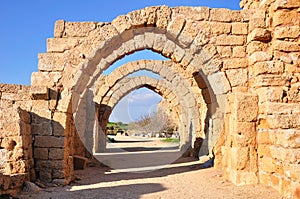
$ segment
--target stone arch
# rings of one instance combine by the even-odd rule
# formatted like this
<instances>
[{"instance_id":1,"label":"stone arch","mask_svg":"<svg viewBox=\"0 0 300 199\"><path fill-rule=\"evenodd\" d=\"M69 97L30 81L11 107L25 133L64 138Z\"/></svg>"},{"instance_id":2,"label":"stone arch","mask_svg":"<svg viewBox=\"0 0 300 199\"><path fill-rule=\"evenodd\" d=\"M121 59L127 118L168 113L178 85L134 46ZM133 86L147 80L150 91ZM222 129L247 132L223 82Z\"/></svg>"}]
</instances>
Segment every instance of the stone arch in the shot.
<instances>
[{"instance_id":1,"label":"stone arch","mask_svg":"<svg viewBox=\"0 0 300 199\"><path fill-rule=\"evenodd\" d=\"M71 93L65 89L61 95L67 97L60 100L57 107L61 109L60 105L67 105L72 98L72 108L76 112L78 106L78 102L87 94L84 89L92 86L99 77L103 70L107 69L112 63L126 55L138 50L149 49L171 58L171 60L181 65L186 70L192 70L191 73L199 73L209 89L209 91L212 96L216 96L215 106L222 109L217 113L213 113L215 116L211 123L215 132L209 132L210 135L214 135L214 138L209 138L212 142L207 144L211 150L204 152L207 153L212 153L212 150L222 130L223 113L225 108L225 94L229 92L231 88L224 72L220 72L221 62L216 59L203 47L199 46L197 50L191 50L190 45L182 46L182 44L167 37L168 33L166 31L156 30L154 32L153 28L146 27L144 28L139 28L137 33L133 30L127 30L120 34L128 40L122 41L120 35L114 37L99 45L99 48L94 51L86 60L81 69L75 73L74 78L69 81L73 87L74 88ZM197 40L194 40L195 45L197 44ZM61 79L64 80L65 76ZM192 69L197 69L196 71ZM71 83L75 81L76 83Z\"/></svg>"},{"instance_id":2,"label":"stone arch","mask_svg":"<svg viewBox=\"0 0 300 199\"><path fill-rule=\"evenodd\" d=\"M215 108L211 117L215 119L218 118L222 120L225 107L225 94L231 91L231 87L226 75L222 68L222 60L214 45L218 36L220 40L217 45L227 45L229 37L220 34L213 37L214 43L209 42L209 30L203 27L197 25L198 21L209 21L210 8L200 8L192 11L198 13L202 12L206 14L186 18L184 13L189 12L192 8L171 9L165 6L160 7L152 7L130 13L125 16L120 16L111 23L97 23L93 22L78 24L67 24L63 21L57 21L55 31L55 39L64 39L71 35L75 41L72 48L63 48L57 47L47 51L52 53L45 54L39 58L39 70L51 71L51 75L55 76L54 82L50 82L44 78L42 72L38 72L41 76L39 82L43 85L47 85L57 88L59 92L59 99L55 105L54 111L66 113L76 112L83 99L88 96L89 90L95 83L103 71L116 61L127 55L140 50L149 49L171 59L174 62L182 66L184 70L188 71L192 74L199 74L208 89L209 94L215 97L214 104ZM244 45L245 38L240 35L234 45ZM51 60L54 55L55 59ZM214 133L218 136L218 132ZM56 54L56 49L59 49Z\"/></svg>"},{"instance_id":3,"label":"stone arch","mask_svg":"<svg viewBox=\"0 0 300 199\"><path fill-rule=\"evenodd\" d=\"M178 114L181 121L183 121L179 123L179 127L183 132L186 125L188 117L187 108L188 110L186 101L183 96L178 96L174 88L170 83L165 80L161 80L155 79L148 77L128 77L121 80L115 87L111 88L114 91L109 93L101 103L99 108L102 112L101 114L104 118L99 118L100 126L106 127L108 120L110 114L116 104L125 96L134 90L145 87L160 95L168 101ZM185 135L182 135L182 143L189 141L184 139ZM100 141L95 143L101 143Z\"/></svg>"},{"instance_id":4,"label":"stone arch","mask_svg":"<svg viewBox=\"0 0 300 199\"><path fill-rule=\"evenodd\" d=\"M100 77L99 81L97 82L98 86L94 89L95 97L95 102L102 104L103 98L107 98L107 94L108 92L112 94L114 92L111 88L125 77L130 74L136 71L142 70L146 70L151 71L161 76L169 82L173 83L175 88L176 87L180 86L179 90L183 90L188 91L188 94L180 94L182 95L186 95L184 100L188 103L187 108L189 114L192 118L194 129L196 129L196 133L192 137L192 147L194 147L194 144L197 139L205 139L204 126L205 126L204 122L206 115L206 105L202 97L202 93L195 81L192 74L188 74L186 71L181 68L181 66L170 61L159 61L141 60L127 63L113 71L111 74ZM182 73L177 72L181 71Z\"/></svg>"}]
</instances>

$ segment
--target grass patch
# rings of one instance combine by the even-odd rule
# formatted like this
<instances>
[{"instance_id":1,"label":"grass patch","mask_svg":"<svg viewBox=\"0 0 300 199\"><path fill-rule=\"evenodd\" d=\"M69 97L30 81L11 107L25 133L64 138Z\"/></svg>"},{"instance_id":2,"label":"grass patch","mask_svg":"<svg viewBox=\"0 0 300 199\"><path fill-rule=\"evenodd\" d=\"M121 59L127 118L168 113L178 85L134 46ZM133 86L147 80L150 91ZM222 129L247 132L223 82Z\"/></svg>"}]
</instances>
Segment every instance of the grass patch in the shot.
<instances>
[{"instance_id":1,"label":"grass patch","mask_svg":"<svg viewBox=\"0 0 300 199\"><path fill-rule=\"evenodd\" d=\"M178 143L179 141L179 139L177 138L166 138L161 141L172 143Z\"/></svg>"}]
</instances>

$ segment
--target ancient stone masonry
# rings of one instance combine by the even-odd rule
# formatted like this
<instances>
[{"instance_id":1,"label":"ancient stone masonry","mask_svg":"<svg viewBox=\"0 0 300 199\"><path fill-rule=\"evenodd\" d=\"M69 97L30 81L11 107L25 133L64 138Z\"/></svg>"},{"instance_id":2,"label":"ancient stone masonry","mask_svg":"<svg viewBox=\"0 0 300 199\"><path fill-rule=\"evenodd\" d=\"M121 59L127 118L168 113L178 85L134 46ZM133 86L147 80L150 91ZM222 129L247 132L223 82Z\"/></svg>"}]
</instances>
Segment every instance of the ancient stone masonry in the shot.
<instances>
[{"instance_id":1,"label":"ancient stone masonry","mask_svg":"<svg viewBox=\"0 0 300 199\"><path fill-rule=\"evenodd\" d=\"M215 167L223 170L225 177L237 185L262 183L274 187L284 196L292 198L295 190L300 184L300 43L300 0L242 0L240 4L243 10L213 9L205 7L180 7L170 8L166 6L149 7L119 16L110 23L94 22L69 22L60 20L55 23L54 38L47 39L47 52L39 54L38 71L32 74L30 87L11 85L1 85L0 111L1 115L0 131L0 151L9 151L5 163L1 165L2 179L14 179L14 175L21 176L17 181L38 179L43 182L61 184L67 184L74 178L73 169L73 156L89 154L86 149L92 154L103 145L103 137L96 133L93 137L92 125L96 119L104 132L112 109L130 91L143 87L147 87L161 95L176 112L178 116L181 142L189 143L197 155L210 155L215 157ZM132 53L146 49L151 50L169 59L164 61L141 60L125 64L108 75L102 73L115 62ZM146 70L160 75L162 79L154 79L147 77L127 77L131 74L141 70ZM0 180L1 191L17 190L20 186L7 185ZM93 109L95 114L86 114ZM93 102L93 106L89 106L89 100Z\"/></svg>"},{"instance_id":2,"label":"ancient stone masonry","mask_svg":"<svg viewBox=\"0 0 300 199\"><path fill-rule=\"evenodd\" d=\"M31 100L29 96L29 91L30 87L26 86L0 84L0 121L1 119L0 128L0 194L14 194L20 190L25 179L26 180L35 180L34 164L32 156L32 141L30 121L30 114L26 111L30 109L31 104Z\"/></svg>"}]
</instances>

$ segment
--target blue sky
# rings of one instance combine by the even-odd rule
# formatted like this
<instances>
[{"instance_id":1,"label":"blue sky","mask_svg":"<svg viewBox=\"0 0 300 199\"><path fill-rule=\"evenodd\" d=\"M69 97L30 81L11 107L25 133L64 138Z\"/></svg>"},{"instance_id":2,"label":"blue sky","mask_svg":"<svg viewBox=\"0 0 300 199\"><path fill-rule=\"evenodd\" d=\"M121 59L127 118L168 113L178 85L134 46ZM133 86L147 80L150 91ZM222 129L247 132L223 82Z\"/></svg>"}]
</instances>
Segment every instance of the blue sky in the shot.
<instances>
[{"instance_id":1,"label":"blue sky","mask_svg":"<svg viewBox=\"0 0 300 199\"><path fill-rule=\"evenodd\" d=\"M222 0L149 0L111 0L107 1L95 0L50 0L29 0L25 1L19 0L8 0L0 2L0 83L19 84L29 85L31 73L37 70L37 55L46 51L46 39L53 37L54 24L56 20L61 19L68 21L95 21L110 22L119 15L128 13L128 12L148 6L159 5L167 5L172 7L177 6L196 6L223 7L235 10L239 10L239 1L235 0L230 0L226 1ZM157 55L153 55L150 59L160 59L161 57ZM142 58L143 54L132 58L133 60ZM130 57L127 61L131 61Z\"/></svg>"}]
</instances>

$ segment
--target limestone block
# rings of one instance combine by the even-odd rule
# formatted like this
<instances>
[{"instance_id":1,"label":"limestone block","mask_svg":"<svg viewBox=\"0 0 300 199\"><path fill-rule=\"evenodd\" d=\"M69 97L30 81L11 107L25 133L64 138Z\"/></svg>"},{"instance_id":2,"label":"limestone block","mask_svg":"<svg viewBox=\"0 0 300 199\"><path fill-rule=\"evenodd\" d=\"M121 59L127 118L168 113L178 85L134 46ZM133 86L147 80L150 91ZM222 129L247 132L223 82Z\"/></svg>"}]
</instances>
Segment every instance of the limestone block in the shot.
<instances>
[{"instance_id":1,"label":"limestone block","mask_svg":"<svg viewBox=\"0 0 300 199\"><path fill-rule=\"evenodd\" d=\"M248 35L247 39L247 43L251 42L252 41L256 41L267 42L271 41L271 32L265 29L261 28L256 28Z\"/></svg>"},{"instance_id":2,"label":"limestone block","mask_svg":"<svg viewBox=\"0 0 300 199\"><path fill-rule=\"evenodd\" d=\"M274 38L278 39L289 38L298 38L300 34L300 30L299 26L287 26L283 27L276 27L274 33Z\"/></svg>"},{"instance_id":3,"label":"limestone block","mask_svg":"<svg viewBox=\"0 0 300 199\"><path fill-rule=\"evenodd\" d=\"M254 52L261 51L265 51L267 49L268 45L269 44L258 41L253 41L249 43L248 42L247 49L247 53L250 55L254 53Z\"/></svg>"},{"instance_id":4,"label":"limestone block","mask_svg":"<svg viewBox=\"0 0 300 199\"><path fill-rule=\"evenodd\" d=\"M231 150L231 168L234 170L243 170L247 169L247 164L248 164L250 160L249 159L249 148L247 147L232 147Z\"/></svg>"},{"instance_id":5,"label":"limestone block","mask_svg":"<svg viewBox=\"0 0 300 199\"><path fill-rule=\"evenodd\" d=\"M279 130L275 130L274 134L276 138L275 142L273 142L277 145L287 148L292 148L296 149L300 147L300 138L299 140L300 131L295 129L281 129Z\"/></svg>"},{"instance_id":6,"label":"limestone block","mask_svg":"<svg viewBox=\"0 0 300 199\"><path fill-rule=\"evenodd\" d=\"M217 46L217 50L218 54L222 57L231 57L232 55L232 50L230 46Z\"/></svg>"},{"instance_id":7,"label":"limestone block","mask_svg":"<svg viewBox=\"0 0 300 199\"><path fill-rule=\"evenodd\" d=\"M300 6L300 2L297 0L276 0L274 4L274 8L275 7L274 9L286 8L299 8Z\"/></svg>"},{"instance_id":8,"label":"limestone block","mask_svg":"<svg viewBox=\"0 0 300 199\"><path fill-rule=\"evenodd\" d=\"M294 114L292 115L270 115L266 116L266 121L269 125L271 129L275 129L279 128L284 129L295 128L299 128L300 126L300 119L298 115Z\"/></svg>"},{"instance_id":9,"label":"limestone block","mask_svg":"<svg viewBox=\"0 0 300 199\"><path fill-rule=\"evenodd\" d=\"M276 164L274 160L270 157L265 156L260 158L259 159L259 163L258 161L259 169L262 171L269 173L275 172L275 164Z\"/></svg>"},{"instance_id":10,"label":"limestone block","mask_svg":"<svg viewBox=\"0 0 300 199\"><path fill-rule=\"evenodd\" d=\"M31 84L32 86L36 85L40 86L53 87L56 81L57 82L59 78L60 79L62 75L61 72L50 72L52 73L46 72L33 72L31 76Z\"/></svg>"},{"instance_id":11,"label":"limestone block","mask_svg":"<svg viewBox=\"0 0 300 199\"><path fill-rule=\"evenodd\" d=\"M53 178L56 179L52 181L54 182L52 183L57 184L57 180L59 179L63 180L64 177L65 179L65 171L64 170L60 170L54 169L52 170ZM64 185L66 184L61 184L60 182L60 185Z\"/></svg>"},{"instance_id":12,"label":"limestone block","mask_svg":"<svg viewBox=\"0 0 300 199\"><path fill-rule=\"evenodd\" d=\"M192 21L187 21L185 25L178 38L178 41L185 46L189 46L193 41L194 39L197 35L199 30L198 27L197 23Z\"/></svg>"},{"instance_id":13,"label":"limestone block","mask_svg":"<svg viewBox=\"0 0 300 199\"><path fill-rule=\"evenodd\" d=\"M283 94L283 87L263 87L261 88L257 88L256 91L257 95L258 93L259 101L260 103L268 101L281 101Z\"/></svg>"},{"instance_id":14,"label":"limestone block","mask_svg":"<svg viewBox=\"0 0 300 199\"><path fill-rule=\"evenodd\" d=\"M229 80L231 86L233 87L237 86L241 86L245 84L247 81L248 83L248 70L246 69L233 69L231 70L226 70L226 74Z\"/></svg>"},{"instance_id":15,"label":"limestone block","mask_svg":"<svg viewBox=\"0 0 300 199\"><path fill-rule=\"evenodd\" d=\"M271 60L273 56L270 54L269 53L260 51L261 52L254 52L248 59L248 60L249 65L252 65L258 62L270 61Z\"/></svg>"},{"instance_id":16,"label":"limestone block","mask_svg":"<svg viewBox=\"0 0 300 199\"><path fill-rule=\"evenodd\" d=\"M131 27L130 18L128 16L124 15L121 15L119 16L112 21L112 26L113 24L119 33L125 32L124 31L129 29Z\"/></svg>"},{"instance_id":17,"label":"limestone block","mask_svg":"<svg viewBox=\"0 0 300 199\"><path fill-rule=\"evenodd\" d=\"M216 34L229 34L231 31L231 24L229 23L212 22L211 22L210 24L211 28L210 26L211 33Z\"/></svg>"},{"instance_id":18,"label":"limestone block","mask_svg":"<svg viewBox=\"0 0 300 199\"><path fill-rule=\"evenodd\" d=\"M279 74L283 73L284 68L284 64L282 62L274 61L268 61L264 62L259 62L254 64L253 67L250 68L250 77L255 76L262 74Z\"/></svg>"},{"instance_id":19,"label":"limestone block","mask_svg":"<svg viewBox=\"0 0 300 199\"><path fill-rule=\"evenodd\" d=\"M127 14L127 17L128 15L131 21L132 25L137 26L142 26L147 23L149 15L150 14L144 11L146 10L135 10L137 11L133 11Z\"/></svg>"},{"instance_id":20,"label":"limestone block","mask_svg":"<svg viewBox=\"0 0 300 199\"><path fill-rule=\"evenodd\" d=\"M281 41L277 40L278 41L275 41L274 45L274 49L277 50L287 52L296 52L300 51L300 46L298 42Z\"/></svg>"},{"instance_id":21,"label":"limestone block","mask_svg":"<svg viewBox=\"0 0 300 199\"><path fill-rule=\"evenodd\" d=\"M167 33L169 36L170 34L173 39L176 39L179 34L183 28L185 24L186 21L184 16L183 15L179 15L175 17L169 24L167 29Z\"/></svg>"},{"instance_id":22,"label":"limestone block","mask_svg":"<svg viewBox=\"0 0 300 199\"><path fill-rule=\"evenodd\" d=\"M54 52L63 52L70 49L74 47L78 44L80 43L81 39L77 38L48 38L47 41L47 52L53 53Z\"/></svg>"},{"instance_id":23,"label":"limestone block","mask_svg":"<svg viewBox=\"0 0 300 199\"><path fill-rule=\"evenodd\" d=\"M243 147L247 147L254 146L256 143L256 126L254 122L236 122L235 125L235 127L232 133L233 139L233 146Z\"/></svg>"},{"instance_id":24,"label":"limestone block","mask_svg":"<svg viewBox=\"0 0 300 199\"><path fill-rule=\"evenodd\" d=\"M210 20L212 21L227 22L231 22L232 20L231 13L232 11L228 9L222 8L215 8L210 10Z\"/></svg>"},{"instance_id":25,"label":"limestone block","mask_svg":"<svg viewBox=\"0 0 300 199\"><path fill-rule=\"evenodd\" d=\"M35 147L34 150L34 158L36 159L47 160L49 156L48 155L48 148L41 148Z\"/></svg>"},{"instance_id":26,"label":"limestone block","mask_svg":"<svg viewBox=\"0 0 300 199\"><path fill-rule=\"evenodd\" d=\"M249 33L253 30L257 28L266 28L266 23L265 18L251 18L251 20L249 22L249 30L248 28Z\"/></svg>"},{"instance_id":27,"label":"limestone block","mask_svg":"<svg viewBox=\"0 0 300 199\"><path fill-rule=\"evenodd\" d=\"M48 183L52 182L52 170L48 168L43 168L43 167L39 169L38 168L37 172L39 176L39 179L43 182L48 182ZM38 160L37 164L39 162Z\"/></svg>"},{"instance_id":28,"label":"limestone block","mask_svg":"<svg viewBox=\"0 0 300 199\"><path fill-rule=\"evenodd\" d=\"M88 35L91 31L96 29L96 22L65 22L65 33L64 37L84 37L88 36Z\"/></svg>"},{"instance_id":29,"label":"limestone block","mask_svg":"<svg viewBox=\"0 0 300 199\"><path fill-rule=\"evenodd\" d=\"M35 100L48 100L49 98L49 89L47 87L43 86L31 86L30 91L31 98Z\"/></svg>"},{"instance_id":30,"label":"limestone block","mask_svg":"<svg viewBox=\"0 0 300 199\"><path fill-rule=\"evenodd\" d=\"M256 95L248 93L236 93L234 97L234 112L233 110L235 120L239 122L247 122L256 121L258 112L258 98Z\"/></svg>"},{"instance_id":31,"label":"limestone block","mask_svg":"<svg viewBox=\"0 0 300 199\"><path fill-rule=\"evenodd\" d=\"M273 21L273 25L275 26L284 25L300 25L300 14L297 10L293 11L280 10L274 13Z\"/></svg>"},{"instance_id":32,"label":"limestone block","mask_svg":"<svg viewBox=\"0 0 300 199\"><path fill-rule=\"evenodd\" d=\"M240 35L244 35L248 34L248 23L234 22L236 23L232 23L232 34Z\"/></svg>"},{"instance_id":33,"label":"limestone block","mask_svg":"<svg viewBox=\"0 0 300 199\"><path fill-rule=\"evenodd\" d=\"M65 21L63 20L58 20L55 22L54 33L54 37L57 38L61 38L63 35L65 27Z\"/></svg>"},{"instance_id":34,"label":"limestone block","mask_svg":"<svg viewBox=\"0 0 300 199\"><path fill-rule=\"evenodd\" d=\"M49 150L49 159L52 160L64 160L64 157L65 149L61 149L53 148Z\"/></svg>"},{"instance_id":35,"label":"limestone block","mask_svg":"<svg viewBox=\"0 0 300 199\"><path fill-rule=\"evenodd\" d=\"M66 63L64 57L66 56L62 53L40 53L38 56L38 69L41 71L62 71L64 68Z\"/></svg>"},{"instance_id":36,"label":"limestone block","mask_svg":"<svg viewBox=\"0 0 300 199\"><path fill-rule=\"evenodd\" d=\"M245 68L247 67L247 59L245 58L229 58L231 59L227 59L223 61L223 68L226 69L230 69Z\"/></svg>"},{"instance_id":37,"label":"limestone block","mask_svg":"<svg viewBox=\"0 0 300 199\"><path fill-rule=\"evenodd\" d=\"M177 17L179 15L183 15L187 19L198 21L203 20L208 20L209 18L209 14L210 8L206 7L193 7L179 6L181 7L177 7L173 8L173 15Z\"/></svg>"},{"instance_id":38,"label":"limestone block","mask_svg":"<svg viewBox=\"0 0 300 199\"><path fill-rule=\"evenodd\" d=\"M219 95L224 94L230 91L231 89L231 88L227 79L224 72L219 72L211 75L207 75L209 76L207 77L210 84L215 95Z\"/></svg>"},{"instance_id":39,"label":"limestone block","mask_svg":"<svg viewBox=\"0 0 300 199\"><path fill-rule=\"evenodd\" d=\"M156 25L158 28L162 28L163 29L167 28L168 25L171 19L171 15L172 11L169 7L165 6L160 6L156 11L156 15L157 16L153 15L153 22L156 17L157 21L156 19ZM152 24L151 23L151 22L149 23L149 17L148 20L148 24Z\"/></svg>"},{"instance_id":40,"label":"limestone block","mask_svg":"<svg viewBox=\"0 0 300 199\"><path fill-rule=\"evenodd\" d=\"M257 142L259 146L260 147L265 144L266 145L273 144L270 138L269 133L268 131L259 131L258 134L257 138ZM258 154L259 158L261 155L265 155L260 153L259 154L260 149L259 151L260 148L258 148ZM263 153L267 150L262 150L262 153Z\"/></svg>"},{"instance_id":41,"label":"limestone block","mask_svg":"<svg viewBox=\"0 0 300 199\"><path fill-rule=\"evenodd\" d=\"M279 86L285 86L287 82L287 80L284 76L275 74L267 74L265 75L260 75L255 77L251 79L251 83L256 87L262 87Z\"/></svg>"},{"instance_id":42,"label":"limestone block","mask_svg":"<svg viewBox=\"0 0 300 199\"><path fill-rule=\"evenodd\" d=\"M35 147L64 147L64 139L66 138L62 137L46 136L35 136L35 141L34 143Z\"/></svg>"},{"instance_id":43,"label":"limestone block","mask_svg":"<svg viewBox=\"0 0 300 199\"><path fill-rule=\"evenodd\" d=\"M235 58L242 58L246 56L246 47L242 46L235 46L234 48L233 46L232 52L232 56Z\"/></svg>"},{"instance_id":44,"label":"limestone block","mask_svg":"<svg viewBox=\"0 0 300 199\"><path fill-rule=\"evenodd\" d=\"M240 46L244 44L245 40L244 36L240 36L228 35L229 36L225 35L221 35L214 38L214 40L215 44L219 46Z\"/></svg>"}]
</instances>

